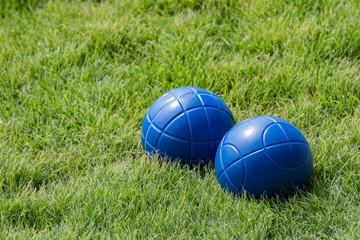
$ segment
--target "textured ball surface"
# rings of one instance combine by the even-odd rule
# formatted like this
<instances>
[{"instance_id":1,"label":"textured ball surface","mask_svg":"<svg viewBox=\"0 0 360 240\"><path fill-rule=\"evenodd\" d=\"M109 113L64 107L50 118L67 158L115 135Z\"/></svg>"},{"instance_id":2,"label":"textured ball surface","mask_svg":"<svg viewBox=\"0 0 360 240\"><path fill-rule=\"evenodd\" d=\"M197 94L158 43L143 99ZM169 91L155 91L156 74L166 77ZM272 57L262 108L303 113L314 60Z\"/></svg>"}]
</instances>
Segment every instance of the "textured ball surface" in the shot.
<instances>
[{"instance_id":1,"label":"textured ball surface","mask_svg":"<svg viewBox=\"0 0 360 240\"><path fill-rule=\"evenodd\" d=\"M270 196L279 194L284 190L291 190L296 186L303 186L307 184L313 171L313 163L311 151L308 142L300 131L292 124L282 119L268 116L258 116L244 120L233 127L223 138L217 150L215 162L215 171L218 182L224 188L236 194L242 194L244 189L248 194L259 197L263 194Z\"/></svg>"},{"instance_id":2,"label":"textured ball surface","mask_svg":"<svg viewBox=\"0 0 360 240\"><path fill-rule=\"evenodd\" d=\"M214 160L218 145L224 135L235 123L233 116L226 104L217 96L212 92L196 87L181 87L169 91L164 94L154 101L146 113L142 123L141 132L142 145L145 151L152 153L158 152L162 157L167 157L173 160L177 159L184 163L195 164Z\"/></svg>"}]
</instances>

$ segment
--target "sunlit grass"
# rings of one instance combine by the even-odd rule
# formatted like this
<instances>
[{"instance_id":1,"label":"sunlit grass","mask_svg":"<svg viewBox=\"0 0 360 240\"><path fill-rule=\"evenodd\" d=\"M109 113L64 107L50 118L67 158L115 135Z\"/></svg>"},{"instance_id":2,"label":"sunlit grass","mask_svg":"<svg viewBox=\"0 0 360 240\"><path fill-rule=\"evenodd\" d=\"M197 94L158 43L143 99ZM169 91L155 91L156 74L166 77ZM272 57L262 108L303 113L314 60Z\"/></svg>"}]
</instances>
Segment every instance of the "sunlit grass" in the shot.
<instances>
[{"instance_id":1,"label":"sunlit grass","mask_svg":"<svg viewBox=\"0 0 360 240\"><path fill-rule=\"evenodd\" d=\"M242 239L313 238L360 239L360 79L359 75L360 45L360 6L357 1L198 1L194 0L170 1L127 0L123 1L78 1L0 0L0 238L103 238ZM160 160L149 161L141 148L140 129L142 119L148 107L159 95L172 88L189 85L205 88L217 94L227 103L237 121L257 115L274 115L290 121L302 131L310 143L314 158L314 173L309 187L304 191L298 190L287 198L258 200L234 196L222 191L216 180L212 164L202 169L164 163Z\"/></svg>"}]
</instances>

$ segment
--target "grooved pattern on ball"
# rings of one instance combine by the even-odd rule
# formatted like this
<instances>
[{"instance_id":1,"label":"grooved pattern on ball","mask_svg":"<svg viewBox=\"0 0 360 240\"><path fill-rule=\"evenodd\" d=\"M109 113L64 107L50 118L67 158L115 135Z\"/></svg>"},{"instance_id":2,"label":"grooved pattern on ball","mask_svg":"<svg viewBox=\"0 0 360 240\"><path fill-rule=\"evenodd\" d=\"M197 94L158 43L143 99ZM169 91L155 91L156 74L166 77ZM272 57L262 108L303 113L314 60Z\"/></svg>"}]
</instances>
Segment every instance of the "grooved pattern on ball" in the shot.
<instances>
[{"instance_id":1,"label":"grooved pattern on ball","mask_svg":"<svg viewBox=\"0 0 360 240\"><path fill-rule=\"evenodd\" d=\"M169 157L173 159L178 158L184 162L188 162L192 163L201 160L212 160L214 158L218 144L223 136L235 123L232 114L224 102L214 94L204 89L193 87L185 87L172 90L159 97L149 108L144 118L141 130L142 143L145 151L152 152L157 152L161 155ZM158 100L162 100L160 104Z\"/></svg>"},{"instance_id":2,"label":"grooved pattern on ball","mask_svg":"<svg viewBox=\"0 0 360 240\"><path fill-rule=\"evenodd\" d=\"M236 125L225 135L218 148L215 164L215 172L220 185L234 192L241 192L243 188L253 194L258 195L265 191L269 194L275 193L281 188L291 189L291 185L304 185L310 177L312 170L312 158L309 146L305 138L302 134L296 127L284 120L277 118L265 116L260 116L251 118ZM229 176L228 172L230 169L233 177ZM259 176L259 172L264 173Z\"/></svg>"}]
</instances>

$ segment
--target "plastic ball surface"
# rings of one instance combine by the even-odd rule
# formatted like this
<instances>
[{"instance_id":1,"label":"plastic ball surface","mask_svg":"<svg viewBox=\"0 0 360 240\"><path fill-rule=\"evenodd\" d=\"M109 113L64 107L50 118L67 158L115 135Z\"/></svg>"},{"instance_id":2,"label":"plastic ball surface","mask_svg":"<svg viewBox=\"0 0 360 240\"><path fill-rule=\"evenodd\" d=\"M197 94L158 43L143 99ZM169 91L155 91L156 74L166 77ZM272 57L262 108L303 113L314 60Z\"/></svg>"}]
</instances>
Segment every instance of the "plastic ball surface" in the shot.
<instances>
[{"instance_id":1,"label":"plastic ball surface","mask_svg":"<svg viewBox=\"0 0 360 240\"><path fill-rule=\"evenodd\" d=\"M183 163L188 164L197 164L201 162L213 161L215 156L218 145L224 135L235 123L233 116L226 104L217 96L213 93L204 89L195 87L180 87L167 92L154 101L146 113L143 120L141 130L141 135L142 145L145 151L151 153L157 153L172 160L179 160Z\"/></svg>"},{"instance_id":2,"label":"plastic ball surface","mask_svg":"<svg viewBox=\"0 0 360 240\"><path fill-rule=\"evenodd\" d=\"M280 118L268 116L257 116L245 120L237 124L224 136L217 150L215 162L215 171L217 179L222 188L226 189L235 194L242 194L244 189L248 195L253 195L258 198L262 195L272 196L293 190L295 186L302 187L308 183L313 170L313 161L311 151L308 142L300 131L292 124Z\"/></svg>"}]
</instances>

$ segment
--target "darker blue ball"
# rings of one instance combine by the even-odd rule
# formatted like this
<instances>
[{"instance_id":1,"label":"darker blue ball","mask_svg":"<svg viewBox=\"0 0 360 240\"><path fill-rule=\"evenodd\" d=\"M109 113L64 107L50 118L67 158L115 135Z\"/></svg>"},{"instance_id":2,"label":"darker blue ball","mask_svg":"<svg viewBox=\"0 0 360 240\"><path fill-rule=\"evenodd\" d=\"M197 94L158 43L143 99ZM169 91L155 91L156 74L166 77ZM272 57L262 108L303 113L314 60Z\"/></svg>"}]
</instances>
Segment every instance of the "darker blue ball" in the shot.
<instances>
[{"instance_id":1,"label":"darker blue ball","mask_svg":"<svg viewBox=\"0 0 360 240\"><path fill-rule=\"evenodd\" d=\"M233 116L226 104L217 96L212 92L196 87L181 87L169 91L164 94L154 101L146 113L142 123L141 132L142 145L145 151L151 153L157 153L172 160L180 160L182 163L195 164L214 160L218 145L224 135L235 123Z\"/></svg>"},{"instance_id":2,"label":"darker blue ball","mask_svg":"<svg viewBox=\"0 0 360 240\"><path fill-rule=\"evenodd\" d=\"M219 145L216 156L215 163L215 171L218 182L224 188L236 194L241 194L244 190L249 194L258 197L264 194L272 196L283 193L286 190L293 190L295 186L303 186L308 183L313 170L313 162L310 147L307 141L301 132L292 124L282 119L268 116L260 116L247 119L234 126L224 137Z\"/></svg>"}]
</instances>

